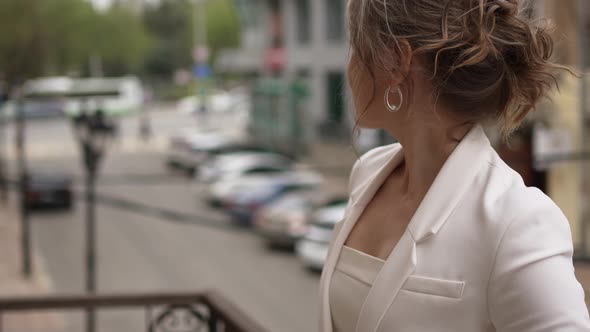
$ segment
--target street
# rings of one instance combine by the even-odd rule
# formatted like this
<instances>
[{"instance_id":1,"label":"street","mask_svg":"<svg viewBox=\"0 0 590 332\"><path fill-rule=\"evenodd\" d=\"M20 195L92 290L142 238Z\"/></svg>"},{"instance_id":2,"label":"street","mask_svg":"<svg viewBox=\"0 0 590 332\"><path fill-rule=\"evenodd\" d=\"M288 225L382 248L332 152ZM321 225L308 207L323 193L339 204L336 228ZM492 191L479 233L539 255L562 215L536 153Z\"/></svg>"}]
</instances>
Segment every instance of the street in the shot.
<instances>
[{"instance_id":1,"label":"street","mask_svg":"<svg viewBox=\"0 0 590 332\"><path fill-rule=\"evenodd\" d=\"M292 253L268 249L255 233L230 227L228 218L222 213L210 210L199 197L203 187L194 186L184 175L169 172L164 165L165 138L180 127L187 126L187 116L169 112L161 112L153 116L154 134L151 143L137 142L137 117L124 118L121 123L122 133L110 151L102 167L98 188L100 194L106 195L200 216L206 221L229 226L220 229L203 226L199 223L182 223L146 216L134 211L126 211L102 205L97 206L98 279L98 292L196 291L215 288L271 331L315 331L318 319L318 295L319 275L306 270ZM32 218L35 249L40 253L58 293L83 293L84 277L84 203L78 200L72 212L35 213ZM27 129L30 169L67 170L80 179L83 174L68 122L51 120L31 122ZM142 330L146 316L141 309L112 312L99 312L98 331L123 331ZM81 314L67 314L68 331L81 331L83 322ZM158 175L153 181L144 181L124 175Z\"/></svg>"}]
</instances>

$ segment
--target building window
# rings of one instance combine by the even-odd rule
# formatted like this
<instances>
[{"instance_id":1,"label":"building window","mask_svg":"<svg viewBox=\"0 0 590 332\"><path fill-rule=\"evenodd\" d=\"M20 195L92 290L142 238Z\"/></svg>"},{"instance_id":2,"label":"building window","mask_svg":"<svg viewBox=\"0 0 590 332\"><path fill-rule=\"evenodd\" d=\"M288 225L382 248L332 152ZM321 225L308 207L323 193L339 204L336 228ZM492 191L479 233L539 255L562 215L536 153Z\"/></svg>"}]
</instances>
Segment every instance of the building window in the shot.
<instances>
[{"instance_id":1,"label":"building window","mask_svg":"<svg viewBox=\"0 0 590 332\"><path fill-rule=\"evenodd\" d=\"M344 34L344 0L325 0L327 5L326 10L326 25L327 36L326 36L329 41L339 41L343 40Z\"/></svg>"},{"instance_id":2,"label":"building window","mask_svg":"<svg viewBox=\"0 0 590 332\"><path fill-rule=\"evenodd\" d=\"M302 44L310 42L311 31L310 8L310 0L295 0L296 11L297 37L297 41Z\"/></svg>"}]
</instances>

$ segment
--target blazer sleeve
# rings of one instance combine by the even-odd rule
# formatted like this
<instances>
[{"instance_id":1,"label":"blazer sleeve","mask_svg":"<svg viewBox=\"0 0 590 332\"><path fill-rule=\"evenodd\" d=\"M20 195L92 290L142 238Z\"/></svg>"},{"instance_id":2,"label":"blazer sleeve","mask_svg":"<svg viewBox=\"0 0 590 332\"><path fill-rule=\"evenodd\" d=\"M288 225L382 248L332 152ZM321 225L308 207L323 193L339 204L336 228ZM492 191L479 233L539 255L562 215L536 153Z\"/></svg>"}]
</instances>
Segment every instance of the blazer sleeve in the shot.
<instances>
[{"instance_id":1,"label":"blazer sleeve","mask_svg":"<svg viewBox=\"0 0 590 332\"><path fill-rule=\"evenodd\" d=\"M539 194L534 203L537 207L528 212L512 221L504 233L499 243L488 286L488 302L489 314L492 322L498 332L570 332L590 331L590 322L587 308L584 301L584 291L575 276L572 260L573 248L569 223L559 208L546 196Z\"/></svg>"}]
</instances>

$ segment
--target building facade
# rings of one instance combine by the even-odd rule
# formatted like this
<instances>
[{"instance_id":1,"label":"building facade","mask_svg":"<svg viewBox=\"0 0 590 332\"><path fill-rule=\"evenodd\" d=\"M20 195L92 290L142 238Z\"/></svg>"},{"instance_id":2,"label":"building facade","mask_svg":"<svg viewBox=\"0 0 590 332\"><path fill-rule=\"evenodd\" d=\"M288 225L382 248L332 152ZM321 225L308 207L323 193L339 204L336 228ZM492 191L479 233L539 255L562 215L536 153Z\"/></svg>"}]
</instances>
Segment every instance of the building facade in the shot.
<instances>
[{"instance_id":1,"label":"building facade","mask_svg":"<svg viewBox=\"0 0 590 332\"><path fill-rule=\"evenodd\" d=\"M345 19L346 0L282 0L283 21L285 34L286 66L284 76L289 77L297 77L307 81L311 92L308 103L309 117L316 127L316 133L328 136L341 137L350 131L350 112L351 108L349 94L346 81L346 69L349 50Z\"/></svg>"},{"instance_id":2,"label":"building facade","mask_svg":"<svg viewBox=\"0 0 590 332\"><path fill-rule=\"evenodd\" d=\"M242 18L242 47L237 50L225 51L218 60L217 69L221 71L251 73L256 76L277 78L287 83L297 81L306 85L309 92L306 96L305 107L300 107L299 113L300 119L306 129L307 141L315 141L319 138L348 142L353 127L352 104L346 78L346 73L349 51L346 23L346 0L257 0L253 1L237 0ZM369 133L369 137L378 137ZM375 141L368 144L375 145Z\"/></svg>"}]
</instances>

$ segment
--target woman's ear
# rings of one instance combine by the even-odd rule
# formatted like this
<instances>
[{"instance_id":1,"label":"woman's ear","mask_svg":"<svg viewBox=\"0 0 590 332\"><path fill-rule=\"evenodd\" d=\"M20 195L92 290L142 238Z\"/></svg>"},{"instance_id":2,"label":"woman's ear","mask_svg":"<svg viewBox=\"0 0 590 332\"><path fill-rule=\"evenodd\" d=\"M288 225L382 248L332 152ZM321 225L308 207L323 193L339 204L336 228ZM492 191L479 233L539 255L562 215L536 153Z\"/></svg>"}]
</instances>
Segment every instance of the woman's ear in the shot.
<instances>
[{"instance_id":1,"label":"woman's ear","mask_svg":"<svg viewBox=\"0 0 590 332\"><path fill-rule=\"evenodd\" d=\"M396 64L394 68L392 68L392 78L390 84L395 87L400 85L408 78L410 74L410 70L413 60L413 52L412 48L410 44L406 39L400 39L402 40L397 40L393 46L396 50L392 53L397 55L397 60L392 62Z\"/></svg>"}]
</instances>

